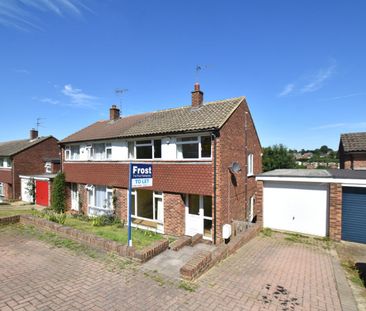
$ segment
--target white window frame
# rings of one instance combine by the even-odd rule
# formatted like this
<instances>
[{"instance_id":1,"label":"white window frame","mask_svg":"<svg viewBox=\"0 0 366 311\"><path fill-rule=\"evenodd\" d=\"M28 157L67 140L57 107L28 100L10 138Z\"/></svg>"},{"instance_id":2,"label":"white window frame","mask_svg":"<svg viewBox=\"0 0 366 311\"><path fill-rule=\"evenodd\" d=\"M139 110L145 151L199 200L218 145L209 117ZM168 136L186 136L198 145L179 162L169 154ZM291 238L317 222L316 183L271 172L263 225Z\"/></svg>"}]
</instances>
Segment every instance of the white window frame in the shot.
<instances>
[{"instance_id":1,"label":"white window frame","mask_svg":"<svg viewBox=\"0 0 366 311\"><path fill-rule=\"evenodd\" d=\"M247 157L247 176L253 176L254 174L254 157L253 153L249 153Z\"/></svg>"},{"instance_id":2,"label":"white window frame","mask_svg":"<svg viewBox=\"0 0 366 311\"><path fill-rule=\"evenodd\" d=\"M249 222L252 222L254 218L255 214L255 195L251 196L248 202L248 206L247 219Z\"/></svg>"},{"instance_id":3,"label":"white window frame","mask_svg":"<svg viewBox=\"0 0 366 311\"><path fill-rule=\"evenodd\" d=\"M164 197L163 192L152 191L153 193L153 219L137 216L137 206L138 202L137 195L137 190L135 189L131 191L131 196L133 201L134 199L135 207L133 211L132 210L131 216L136 219L146 220L147 221L156 222L162 224L164 223L164 218L162 222L158 222L160 221L155 217L156 208L155 199L158 198L162 200L163 209L164 211ZM127 216L128 214L128 205L130 204L127 204Z\"/></svg>"},{"instance_id":4,"label":"white window frame","mask_svg":"<svg viewBox=\"0 0 366 311\"><path fill-rule=\"evenodd\" d=\"M4 197L4 183L0 182L0 197Z\"/></svg>"},{"instance_id":5,"label":"white window frame","mask_svg":"<svg viewBox=\"0 0 366 311\"><path fill-rule=\"evenodd\" d=\"M46 162L44 168L45 166L45 173L52 173L52 163L50 162Z\"/></svg>"},{"instance_id":6,"label":"white window frame","mask_svg":"<svg viewBox=\"0 0 366 311\"><path fill-rule=\"evenodd\" d=\"M11 160L10 157L0 157L0 168L11 168L12 166Z\"/></svg>"},{"instance_id":7,"label":"white window frame","mask_svg":"<svg viewBox=\"0 0 366 311\"><path fill-rule=\"evenodd\" d=\"M176 138L176 159L186 161L198 159L205 159L209 160L212 159L212 151L211 149L210 156L211 157L202 157L202 137L206 137L210 135L190 135L188 136L180 136ZM191 144L193 143L197 143L198 145L198 157L196 158L183 158L183 152L180 153L178 150L178 145ZM196 138L195 140L185 141L179 141L179 139L186 138L189 137ZM212 145L212 139L211 141L210 148Z\"/></svg>"},{"instance_id":8,"label":"white window frame","mask_svg":"<svg viewBox=\"0 0 366 311\"><path fill-rule=\"evenodd\" d=\"M67 161L71 160L71 153L70 146L66 146L65 149L65 160L67 160Z\"/></svg>"},{"instance_id":9,"label":"white window frame","mask_svg":"<svg viewBox=\"0 0 366 311\"><path fill-rule=\"evenodd\" d=\"M161 138L156 138L154 139L142 139L134 141L129 141L128 144L130 143L133 144L133 157L130 156L129 147L128 148L128 159L133 159L145 161L143 160L161 160L163 159L162 150L161 151L161 157L159 158L155 158L155 146L154 141L156 140L160 140L161 142ZM138 146L141 147L151 146L152 150L152 157L150 158L142 159L138 159L137 156L137 148ZM149 141L149 143L140 144L138 143L142 141Z\"/></svg>"},{"instance_id":10,"label":"white window frame","mask_svg":"<svg viewBox=\"0 0 366 311\"><path fill-rule=\"evenodd\" d=\"M88 208L91 209L89 208L95 209L101 211L111 211L114 209L113 204L113 189L112 187L102 186L89 185L87 191L88 189ZM105 197L104 201L110 203L105 207L107 208L96 206L96 187L101 187L105 188ZM108 194L110 193L112 198L111 202L108 202ZM92 200L95 202L90 202L91 198L91 194L92 196Z\"/></svg>"},{"instance_id":11,"label":"white window frame","mask_svg":"<svg viewBox=\"0 0 366 311\"><path fill-rule=\"evenodd\" d=\"M105 143L105 156L106 160L111 160L113 157L113 151L112 144L110 142L108 143L109 142ZM110 151L110 157L108 157L108 151Z\"/></svg>"}]
</instances>

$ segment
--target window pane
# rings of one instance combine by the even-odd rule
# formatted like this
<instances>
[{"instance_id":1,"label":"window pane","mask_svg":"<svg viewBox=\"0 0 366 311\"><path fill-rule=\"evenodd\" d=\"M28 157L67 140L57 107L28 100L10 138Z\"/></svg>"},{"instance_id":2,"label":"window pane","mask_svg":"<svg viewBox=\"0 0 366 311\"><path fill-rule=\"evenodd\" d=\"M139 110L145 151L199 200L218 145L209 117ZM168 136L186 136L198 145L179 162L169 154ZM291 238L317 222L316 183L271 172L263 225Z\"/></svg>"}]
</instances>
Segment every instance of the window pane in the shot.
<instances>
[{"instance_id":1,"label":"window pane","mask_svg":"<svg viewBox=\"0 0 366 311\"><path fill-rule=\"evenodd\" d=\"M80 150L80 146L78 145L73 145L73 147L72 145L70 149L71 151L71 158L75 160L79 159Z\"/></svg>"},{"instance_id":2,"label":"window pane","mask_svg":"<svg viewBox=\"0 0 366 311\"><path fill-rule=\"evenodd\" d=\"M93 158L96 160L101 160L105 158L105 144L103 143L99 143L101 144L93 144Z\"/></svg>"},{"instance_id":3,"label":"window pane","mask_svg":"<svg viewBox=\"0 0 366 311\"><path fill-rule=\"evenodd\" d=\"M152 159L152 146L136 146L136 158L139 159Z\"/></svg>"},{"instance_id":4,"label":"window pane","mask_svg":"<svg viewBox=\"0 0 366 311\"><path fill-rule=\"evenodd\" d=\"M211 157L211 140L210 136L203 136L205 137L201 137L201 157L207 157L207 158Z\"/></svg>"},{"instance_id":5,"label":"window pane","mask_svg":"<svg viewBox=\"0 0 366 311\"><path fill-rule=\"evenodd\" d=\"M189 203L188 201L189 214L199 215L199 195L189 195Z\"/></svg>"},{"instance_id":6,"label":"window pane","mask_svg":"<svg viewBox=\"0 0 366 311\"><path fill-rule=\"evenodd\" d=\"M212 220L204 219L204 236L207 237L211 238L212 236L211 229L212 231Z\"/></svg>"},{"instance_id":7,"label":"window pane","mask_svg":"<svg viewBox=\"0 0 366 311\"><path fill-rule=\"evenodd\" d=\"M106 155L107 159L111 159L112 157L112 150L113 149L110 148L106 149Z\"/></svg>"},{"instance_id":8,"label":"window pane","mask_svg":"<svg viewBox=\"0 0 366 311\"><path fill-rule=\"evenodd\" d=\"M134 143L135 142L131 141L129 142L128 143L128 155L129 159L133 159L135 157L134 150Z\"/></svg>"},{"instance_id":9,"label":"window pane","mask_svg":"<svg viewBox=\"0 0 366 311\"><path fill-rule=\"evenodd\" d=\"M198 141L198 137L183 137L176 139L181 142L197 141Z\"/></svg>"},{"instance_id":10,"label":"window pane","mask_svg":"<svg viewBox=\"0 0 366 311\"><path fill-rule=\"evenodd\" d=\"M144 190L137 190L137 216L145 218L153 219L153 193L152 191Z\"/></svg>"},{"instance_id":11,"label":"window pane","mask_svg":"<svg viewBox=\"0 0 366 311\"><path fill-rule=\"evenodd\" d=\"M108 202L106 202L106 191L105 187L99 186L98 185L95 189L95 197L96 195L95 202L95 206L101 208L105 208Z\"/></svg>"},{"instance_id":12,"label":"window pane","mask_svg":"<svg viewBox=\"0 0 366 311\"><path fill-rule=\"evenodd\" d=\"M203 199L204 215L204 216L208 217L212 217L212 197L210 196L204 196Z\"/></svg>"},{"instance_id":13,"label":"window pane","mask_svg":"<svg viewBox=\"0 0 366 311\"><path fill-rule=\"evenodd\" d=\"M136 141L136 145L138 145L151 144L151 140L144 140L140 141Z\"/></svg>"},{"instance_id":14,"label":"window pane","mask_svg":"<svg viewBox=\"0 0 366 311\"><path fill-rule=\"evenodd\" d=\"M154 158L161 158L161 140L154 140Z\"/></svg>"},{"instance_id":15,"label":"window pane","mask_svg":"<svg viewBox=\"0 0 366 311\"><path fill-rule=\"evenodd\" d=\"M191 144L185 144L181 145L183 158L185 159L188 158L198 158L198 143L195 143Z\"/></svg>"}]
</instances>

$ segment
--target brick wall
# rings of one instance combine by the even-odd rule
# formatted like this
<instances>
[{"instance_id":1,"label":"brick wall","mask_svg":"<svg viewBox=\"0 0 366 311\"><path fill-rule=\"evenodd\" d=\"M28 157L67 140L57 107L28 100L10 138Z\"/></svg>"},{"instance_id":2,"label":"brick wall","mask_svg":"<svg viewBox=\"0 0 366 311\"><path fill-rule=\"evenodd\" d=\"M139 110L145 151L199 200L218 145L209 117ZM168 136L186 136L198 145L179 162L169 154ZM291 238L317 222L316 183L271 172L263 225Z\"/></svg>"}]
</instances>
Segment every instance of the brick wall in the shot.
<instances>
[{"instance_id":1,"label":"brick wall","mask_svg":"<svg viewBox=\"0 0 366 311\"><path fill-rule=\"evenodd\" d=\"M238 108L227 121L220 131L220 136L217 141L217 182L217 233L218 241L220 241L221 235L222 225L226 223L231 223L232 220L245 220L246 218L248 200L252 196L256 194L256 185L255 176L247 177L247 155L251 152L254 156L254 175L262 172L261 155L261 147L252 118L251 117L247 103L243 101ZM232 175L228 168L235 160L240 164L241 170L238 174ZM245 123L247 123L247 127L245 129Z\"/></svg>"},{"instance_id":2,"label":"brick wall","mask_svg":"<svg viewBox=\"0 0 366 311\"><path fill-rule=\"evenodd\" d=\"M44 159L49 158L55 158L59 157L59 148L57 144L57 139L51 137L21 152L13 157L13 167L15 175L15 179L13 187L13 198L17 199L20 198L21 192L20 180L19 175L26 175L43 174L45 170L44 165Z\"/></svg>"},{"instance_id":3,"label":"brick wall","mask_svg":"<svg viewBox=\"0 0 366 311\"><path fill-rule=\"evenodd\" d=\"M183 195L171 193L164 193L164 233L176 236L184 235L185 231L185 205L182 196Z\"/></svg>"},{"instance_id":4,"label":"brick wall","mask_svg":"<svg viewBox=\"0 0 366 311\"><path fill-rule=\"evenodd\" d=\"M341 241L342 225L342 188L341 184L333 184L333 183L329 185L330 192L329 190L329 237L334 240Z\"/></svg>"},{"instance_id":5,"label":"brick wall","mask_svg":"<svg viewBox=\"0 0 366 311\"><path fill-rule=\"evenodd\" d=\"M152 190L164 192L171 192L188 193L206 195L212 195L212 177L211 164L199 164L197 161L197 164L181 164L153 163L153 173L154 179L153 186L145 189ZM128 175L129 167L127 163L101 163L95 162L93 163L64 163L63 166L67 182L101 185L105 185L113 187L128 188Z\"/></svg>"},{"instance_id":6,"label":"brick wall","mask_svg":"<svg viewBox=\"0 0 366 311\"><path fill-rule=\"evenodd\" d=\"M263 181L257 181L257 189L256 198L255 207L257 218L257 222L262 223L263 223Z\"/></svg>"},{"instance_id":7,"label":"brick wall","mask_svg":"<svg viewBox=\"0 0 366 311\"><path fill-rule=\"evenodd\" d=\"M13 198L12 195L12 169L0 169L0 182L3 183L4 191L4 198L5 200L9 200Z\"/></svg>"}]
</instances>

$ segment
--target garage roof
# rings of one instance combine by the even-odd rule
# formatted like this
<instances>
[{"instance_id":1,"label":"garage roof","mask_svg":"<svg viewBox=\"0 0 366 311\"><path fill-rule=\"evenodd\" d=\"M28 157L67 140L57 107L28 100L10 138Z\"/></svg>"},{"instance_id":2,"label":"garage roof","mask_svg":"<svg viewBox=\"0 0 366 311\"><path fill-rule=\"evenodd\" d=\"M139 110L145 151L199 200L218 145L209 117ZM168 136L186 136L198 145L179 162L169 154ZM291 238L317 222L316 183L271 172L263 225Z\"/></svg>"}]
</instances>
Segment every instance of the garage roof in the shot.
<instances>
[{"instance_id":1,"label":"garage roof","mask_svg":"<svg viewBox=\"0 0 366 311\"><path fill-rule=\"evenodd\" d=\"M338 169L278 169L270 171L257 175L257 177L260 181L262 177L266 178L267 177L272 177L305 178L315 178L348 179L355 179L359 180L366 179L366 170L360 170Z\"/></svg>"},{"instance_id":2,"label":"garage roof","mask_svg":"<svg viewBox=\"0 0 366 311\"><path fill-rule=\"evenodd\" d=\"M341 142L343 146L345 152L349 152L366 151L366 132L358 132L356 133L349 133L341 134Z\"/></svg>"}]
</instances>

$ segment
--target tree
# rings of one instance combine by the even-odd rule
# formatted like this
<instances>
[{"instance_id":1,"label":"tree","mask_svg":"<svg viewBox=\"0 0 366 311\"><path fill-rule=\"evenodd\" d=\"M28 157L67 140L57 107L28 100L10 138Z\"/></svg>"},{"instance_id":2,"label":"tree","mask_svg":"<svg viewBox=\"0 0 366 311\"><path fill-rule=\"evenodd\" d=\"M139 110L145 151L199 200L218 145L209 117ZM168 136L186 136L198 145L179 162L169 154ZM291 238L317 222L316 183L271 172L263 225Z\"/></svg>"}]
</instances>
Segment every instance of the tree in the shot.
<instances>
[{"instance_id":1,"label":"tree","mask_svg":"<svg viewBox=\"0 0 366 311\"><path fill-rule=\"evenodd\" d=\"M296 168L296 164L295 159L292 153L290 153L288 149L282 144L277 144L279 145L274 145L263 149L263 153L262 162L264 171L268 171L276 169L285 168Z\"/></svg>"},{"instance_id":2,"label":"tree","mask_svg":"<svg viewBox=\"0 0 366 311\"><path fill-rule=\"evenodd\" d=\"M329 149L328 146L324 145L320 147L320 152L323 154L327 154L329 150L330 151L331 151L330 147Z\"/></svg>"},{"instance_id":3,"label":"tree","mask_svg":"<svg viewBox=\"0 0 366 311\"><path fill-rule=\"evenodd\" d=\"M64 173L60 172L56 176L53 181L52 190L52 201L51 205L53 210L58 213L62 213L65 211L66 205L66 198L65 191L66 187L65 182L65 178Z\"/></svg>"}]
</instances>

